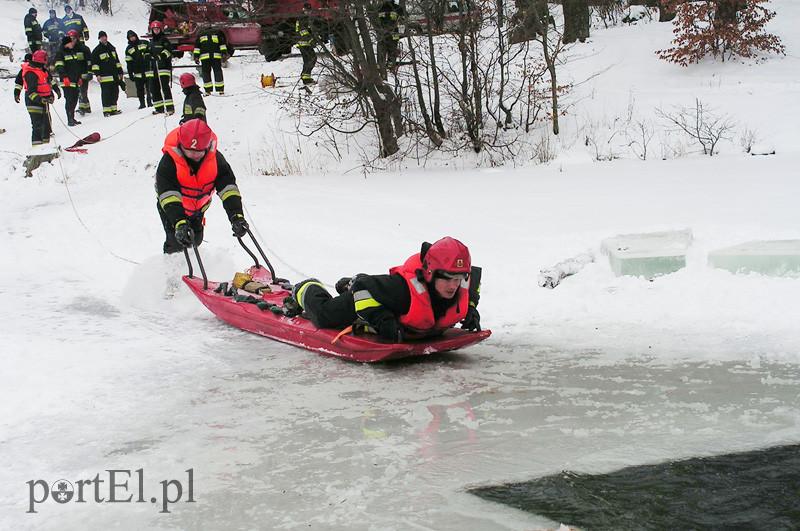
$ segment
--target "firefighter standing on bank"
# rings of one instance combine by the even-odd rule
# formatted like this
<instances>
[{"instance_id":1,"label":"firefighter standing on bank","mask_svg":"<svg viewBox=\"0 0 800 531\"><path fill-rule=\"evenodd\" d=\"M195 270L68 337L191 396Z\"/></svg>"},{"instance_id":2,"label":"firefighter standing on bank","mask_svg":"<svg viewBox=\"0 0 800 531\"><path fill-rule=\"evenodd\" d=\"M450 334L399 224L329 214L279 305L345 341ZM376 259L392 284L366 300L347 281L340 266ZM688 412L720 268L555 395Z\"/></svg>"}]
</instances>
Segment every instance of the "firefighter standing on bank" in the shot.
<instances>
[{"instance_id":1,"label":"firefighter standing on bank","mask_svg":"<svg viewBox=\"0 0 800 531\"><path fill-rule=\"evenodd\" d=\"M81 15L74 12L71 6L65 5L64 9L65 15L62 20L65 31L69 32L70 30L74 30L78 32L81 41L86 41L90 38L88 27L85 21Z\"/></svg>"},{"instance_id":2,"label":"firefighter standing on bank","mask_svg":"<svg viewBox=\"0 0 800 531\"><path fill-rule=\"evenodd\" d=\"M25 93L25 104L31 120L32 128L32 146L49 143L50 139L51 127L49 112L49 106L54 100L54 93L60 97L61 93L57 85L55 85L47 69L47 53L43 50L38 50L32 53L31 62L23 64L22 71L23 86Z\"/></svg>"},{"instance_id":3,"label":"firefighter standing on bank","mask_svg":"<svg viewBox=\"0 0 800 531\"><path fill-rule=\"evenodd\" d=\"M135 83L136 89L136 94L140 104L139 109L152 106L152 101L149 86L149 78L152 77L150 53L150 45L148 41L139 39L137 33L130 29L127 33L128 44L125 51L126 64L129 77Z\"/></svg>"},{"instance_id":4,"label":"firefighter standing on bank","mask_svg":"<svg viewBox=\"0 0 800 531\"><path fill-rule=\"evenodd\" d=\"M62 21L58 18L54 9L49 10L50 17L43 23L42 28L43 34L47 41L48 56L52 62L60 48L62 40L65 34L65 30Z\"/></svg>"},{"instance_id":5,"label":"firefighter standing on bank","mask_svg":"<svg viewBox=\"0 0 800 531\"><path fill-rule=\"evenodd\" d=\"M201 244L203 239L204 215L211 203L212 195L216 191L228 216L234 236L243 237L249 228L243 214L242 200L233 171L223 155L217 149L217 137L203 120L194 119L184 123L167 135L162 151L163 155L156 170L156 191L158 195L158 211L165 231L166 239L162 249L165 254L180 252L183 248Z\"/></svg>"},{"instance_id":6,"label":"firefighter standing on bank","mask_svg":"<svg viewBox=\"0 0 800 531\"><path fill-rule=\"evenodd\" d=\"M182 74L179 79L180 85L183 91L185 98L183 105L183 113L180 124L196 118L206 122L206 106L199 88L196 83L195 75L187 72Z\"/></svg>"},{"instance_id":7,"label":"firefighter standing on bank","mask_svg":"<svg viewBox=\"0 0 800 531\"><path fill-rule=\"evenodd\" d=\"M125 90L124 75L115 47L109 42L105 30L98 33L99 43L92 52L92 73L100 84L103 109L103 115L106 117L122 113L117 107L120 89Z\"/></svg>"},{"instance_id":8,"label":"firefighter standing on bank","mask_svg":"<svg viewBox=\"0 0 800 531\"><path fill-rule=\"evenodd\" d=\"M171 91L172 61L172 45L163 33L163 22L155 20L150 23L151 38L150 45L150 52L151 68L147 74L150 80L150 88L154 109L153 114L165 113L171 116L174 112L174 104Z\"/></svg>"},{"instance_id":9,"label":"firefighter standing on bank","mask_svg":"<svg viewBox=\"0 0 800 531\"><path fill-rule=\"evenodd\" d=\"M65 110L68 121L67 125L71 127L82 124L76 120L74 114L79 99L80 89L83 83L81 76L82 69L75 51L77 40L65 36L62 40L62 45L55 58L54 66L60 78L65 100Z\"/></svg>"},{"instance_id":10,"label":"firefighter standing on bank","mask_svg":"<svg viewBox=\"0 0 800 531\"><path fill-rule=\"evenodd\" d=\"M42 29L37 19L37 10L34 8L30 8L24 19L24 23L25 33L31 53L42 48Z\"/></svg>"},{"instance_id":11,"label":"firefighter standing on bank","mask_svg":"<svg viewBox=\"0 0 800 531\"><path fill-rule=\"evenodd\" d=\"M303 15L296 21L295 28L298 40L296 45L300 51L303 61L303 65L301 75L301 80L304 85L314 84L315 80L312 76L312 71L317 61L317 57L314 48L315 43L312 31L311 10L311 4L305 3L303 7Z\"/></svg>"},{"instance_id":12,"label":"firefighter standing on bank","mask_svg":"<svg viewBox=\"0 0 800 531\"><path fill-rule=\"evenodd\" d=\"M195 44L193 52L194 63L201 65L201 69L204 89L206 94L210 94L215 90L220 95L224 94L224 79L223 75L222 64L229 56L226 39L224 33L217 30L211 29L205 31L199 35ZM212 83L212 70L213 72L214 81Z\"/></svg>"},{"instance_id":13,"label":"firefighter standing on bank","mask_svg":"<svg viewBox=\"0 0 800 531\"><path fill-rule=\"evenodd\" d=\"M88 93L89 83L92 77L91 70L91 52L85 44L80 39L80 35L76 29L71 29L67 31L67 37L71 39L74 43L72 51L79 69L81 83L79 85L80 91L79 96L78 111L82 116L91 113L91 106L88 97Z\"/></svg>"},{"instance_id":14,"label":"firefighter standing on bank","mask_svg":"<svg viewBox=\"0 0 800 531\"><path fill-rule=\"evenodd\" d=\"M385 68L391 69L395 67L397 61L399 41L401 36L399 28L400 20L404 13L402 7L395 0L385 0L381 6L378 13L379 31L378 60Z\"/></svg>"}]
</instances>

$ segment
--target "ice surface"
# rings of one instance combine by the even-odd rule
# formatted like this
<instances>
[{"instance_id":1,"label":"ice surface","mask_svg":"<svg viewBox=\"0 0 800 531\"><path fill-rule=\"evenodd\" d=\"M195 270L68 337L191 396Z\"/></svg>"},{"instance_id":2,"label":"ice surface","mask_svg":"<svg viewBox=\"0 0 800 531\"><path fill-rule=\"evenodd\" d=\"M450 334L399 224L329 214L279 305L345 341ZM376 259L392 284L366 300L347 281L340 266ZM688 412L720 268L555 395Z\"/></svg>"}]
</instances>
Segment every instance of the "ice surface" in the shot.
<instances>
[{"instance_id":1,"label":"ice surface","mask_svg":"<svg viewBox=\"0 0 800 531\"><path fill-rule=\"evenodd\" d=\"M753 272L771 276L796 276L800 274L800 240L770 240L765 241L752 241L710 252L708 259L709 265L736 273L746 273Z\"/></svg>"},{"instance_id":2,"label":"ice surface","mask_svg":"<svg viewBox=\"0 0 800 531\"><path fill-rule=\"evenodd\" d=\"M686 253L692 241L692 234L690 230L686 230L620 235L603 240L602 245L603 252L608 254L611 267L615 274L619 276L624 275L638 276L651 278L681 270L686 264Z\"/></svg>"}]
</instances>

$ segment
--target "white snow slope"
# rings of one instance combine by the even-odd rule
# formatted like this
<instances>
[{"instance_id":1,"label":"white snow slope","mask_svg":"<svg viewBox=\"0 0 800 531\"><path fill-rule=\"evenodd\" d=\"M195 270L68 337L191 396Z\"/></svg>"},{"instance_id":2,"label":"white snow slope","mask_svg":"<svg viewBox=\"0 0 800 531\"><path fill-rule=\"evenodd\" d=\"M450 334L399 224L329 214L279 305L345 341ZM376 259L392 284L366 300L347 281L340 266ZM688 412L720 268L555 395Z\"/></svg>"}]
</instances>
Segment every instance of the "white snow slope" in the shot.
<instances>
[{"instance_id":1,"label":"white snow slope","mask_svg":"<svg viewBox=\"0 0 800 531\"><path fill-rule=\"evenodd\" d=\"M530 529L558 524L475 499L462 491L468 485L529 478L564 469L595 471L672 458L800 440L800 406L795 390L800 378L800 279L734 275L706 267L707 251L753 239L800 239L798 117L800 113L800 5L790 0L774 0L778 16L769 28L783 39L788 55L760 61L705 62L686 69L663 63L652 52L669 44L671 25L654 23L594 30L590 42L574 47L561 79L575 82L550 164L516 161L515 168L474 168L466 158L432 170L393 164L395 171L364 173L356 154L335 162L322 146L295 134L295 124L278 105L281 89L261 90L259 73L297 74L299 57L265 65L256 54L238 53L225 73L229 96L207 98L210 121L238 178L248 218L280 275L296 280L313 275L330 284L347 273L384 271L418 250L420 242L451 234L469 244L475 263L484 268L480 313L493 338L463 352L412 363L367 367L331 359L238 331L218 321L177 281L186 264L160 255L163 233L155 207L153 176L164 136L179 121L136 110L136 100L122 100L123 115L105 120L96 109L78 129L67 129L61 100L54 107L55 141L63 147L96 130L105 138L85 154L66 154L25 180L20 162L30 150L28 113L10 97L14 80L2 80L0 175L0 332L3 352L0 373L0 528L247 529ZM536 287L538 270L587 250L598 250L601 239L615 234L691 228L696 238L685 270L652 281L615 277L602 257L552 291ZM194 504L176 503L168 515L149 503L42 503L29 515L28 480L90 479L108 469L144 469L146 497L161 497L159 481L194 474ZM693 105L696 97L737 121L735 134L716 157L705 157L657 118L655 109ZM249 264L215 199L202 249L210 278L225 280ZM129 0L111 18L84 12L95 44L97 31L103 28L120 51L128 28L145 33L146 4ZM650 157L643 162L612 133L629 114L656 127ZM21 46L27 1L0 0L0 36ZM758 158L744 153L738 142L748 129L777 154ZM273 166L299 168L300 174L273 177L262 173ZM618 158L598 163L588 137ZM99 89L92 85L92 106L99 110Z\"/></svg>"}]
</instances>

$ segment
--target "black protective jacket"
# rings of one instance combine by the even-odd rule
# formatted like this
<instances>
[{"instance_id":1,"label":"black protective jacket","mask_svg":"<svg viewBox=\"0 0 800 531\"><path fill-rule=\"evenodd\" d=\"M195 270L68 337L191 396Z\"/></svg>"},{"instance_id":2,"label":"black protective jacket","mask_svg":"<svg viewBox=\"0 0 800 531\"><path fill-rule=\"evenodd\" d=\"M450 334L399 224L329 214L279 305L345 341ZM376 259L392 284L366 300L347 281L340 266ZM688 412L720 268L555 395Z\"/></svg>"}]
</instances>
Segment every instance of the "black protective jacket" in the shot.
<instances>
[{"instance_id":1,"label":"black protective jacket","mask_svg":"<svg viewBox=\"0 0 800 531\"><path fill-rule=\"evenodd\" d=\"M151 70L150 57L150 45L149 41L139 39L137 35L136 39L132 44L129 40L125 52L125 57L128 75L133 79L138 78L143 78L146 73ZM133 32L128 31L129 37Z\"/></svg>"},{"instance_id":2,"label":"black protective jacket","mask_svg":"<svg viewBox=\"0 0 800 531\"><path fill-rule=\"evenodd\" d=\"M183 107L183 114L180 123L196 118L207 121L206 114L206 108L204 100L199 87L195 85L183 89L185 96Z\"/></svg>"},{"instance_id":3,"label":"black protective jacket","mask_svg":"<svg viewBox=\"0 0 800 531\"><path fill-rule=\"evenodd\" d=\"M57 18L49 18L43 23L42 30L49 43L60 44L61 40L65 34L64 28L61 20Z\"/></svg>"},{"instance_id":4,"label":"black protective jacket","mask_svg":"<svg viewBox=\"0 0 800 531\"><path fill-rule=\"evenodd\" d=\"M163 71L172 70L172 46L166 36L161 33L161 34L153 36L150 42L150 53L151 63L154 70Z\"/></svg>"},{"instance_id":5,"label":"black protective jacket","mask_svg":"<svg viewBox=\"0 0 800 531\"><path fill-rule=\"evenodd\" d=\"M104 45L101 41L94 49L91 54L92 72L97 78L100 83L108 82L118 82L124 80L123 70L115 48L111 43L107 42Z\"/></svg>"},{"instance_id":6,"label":"black protective jacket","mask_svg":"<svg viewBox=\"0 0 800 531\"><path fill-rule=\"evenodd\" d=\"M70 49L62 45L56 55L54 63L55 68L62 82L62 86L68 85L75 87L80 79L85 70L84 62L80 59L74 48ZM68 42L70 38L66 37L63 39Z\"/></svg>"},{"instance_id":7,"label":"black protective jacket","mask_svg":"<svg viewBox=\"0 0 800 531\"><path fill-rule=\"evenodd\" d=\"M32 48L35 46L39 47L42 43L42 38L43 36L42 29L37 19L31 14L26 14L24 18L24 24L26 36L27 39Z\"/></svg>"}]
</instances>

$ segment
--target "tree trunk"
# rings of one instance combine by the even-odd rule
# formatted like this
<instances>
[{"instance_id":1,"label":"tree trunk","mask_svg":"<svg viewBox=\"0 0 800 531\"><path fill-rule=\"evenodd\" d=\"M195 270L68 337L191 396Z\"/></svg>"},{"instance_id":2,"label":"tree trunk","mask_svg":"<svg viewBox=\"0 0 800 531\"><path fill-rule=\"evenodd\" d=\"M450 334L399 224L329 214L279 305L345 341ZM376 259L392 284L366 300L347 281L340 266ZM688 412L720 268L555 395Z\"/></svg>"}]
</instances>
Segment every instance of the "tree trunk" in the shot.
<instances>
[{"instance_id":1,"label":"tree trunk","mask_svg":"<svg viewBox=\"0 0 800 531\"><path fill-rule=\"evenodd\" d=\"M566 44L575 42L577 40L583 43L589 35L589 27L590 19L589 4L588 0L563 0L562 2L564 17L564 25L563 42Z\"/></svg>"},{"instance_id":2,"label":"tree trunk","mask_svg":"<svg viewBox=\"0 0 800 531\"><path fill-rule=\"evenodd\" d=\"M670 22L675 18L677 14L674 7L670 0L658 0L657 2L659 10L659 22Z\"/></svg>"},{"instance_id":3,"label":"tree trunk","mask_svg":"<svg viewBox=\"0 0 800 531\"><path fill-rule=\"evenodd\" d=\"M420 78L416 55L411 36L407 35L407 41L410 54L419 108L423 119L426 135L437 148L442 146L442 140L434 129L428 110L424 95L421 78Z\"/></svg>"},{"instance_id":4,"label":"tree trunk","mask_svg":"<svg viewBox=\"0 0 800 531\"><path fill-rule=\"evenodd\" d=\"M737 13L743 6L741 0L717 0L716 2L715 21L728 24L737 24Z\"/></svg>"},{"instance_id":5,"label":"tree trunk","mask_svg":"<svg viewBox=\"0 0 800 531\"><path fill-rule=\"evenodd\" d=\"M101 0L100 5L100 9L103 13L108 14L109 14L110 8L110 0Z\"/></svg>"}]
</instances>

